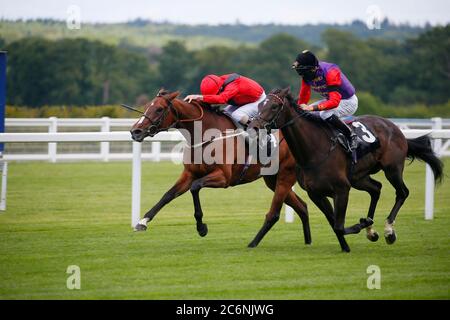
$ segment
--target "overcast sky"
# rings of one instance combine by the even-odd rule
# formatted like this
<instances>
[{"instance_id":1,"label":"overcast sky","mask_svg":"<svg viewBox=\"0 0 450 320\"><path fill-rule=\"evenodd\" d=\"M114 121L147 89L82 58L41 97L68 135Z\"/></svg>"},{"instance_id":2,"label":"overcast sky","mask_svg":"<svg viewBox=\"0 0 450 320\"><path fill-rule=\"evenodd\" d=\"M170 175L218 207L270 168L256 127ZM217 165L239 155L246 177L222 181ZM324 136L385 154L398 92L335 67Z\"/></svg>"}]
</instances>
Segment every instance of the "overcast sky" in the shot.
<instances>
[{"instance_id":1,"label":"overcast sky","mask_svg":"<svg viewBox=\"0 0 450 320\"><path fill-rule=\"evenodd\" d=\"M331 23L337 22L342 23L358 19L366 21L370 15L374 13L372 5L376 5L375 10L379 10L382 16L386 17L395 22L408 22L412 24L423 24L427 22L434 24L446 24L450 22L450 0L357 0L337 0L331 1L309 0L219 0L120 0L0 0L0 17L8 19L27 18L54 18L66 21L68 15L67 10L70 5L77 5L81 9L81 22L121 22L131 20L139 17L159 21L167 20L172 22L193 24L206 23L210 24L227 23L234 23L238 20L243 24L270 23L299 24L324 22Z\"/></svg>"}]
</instances>

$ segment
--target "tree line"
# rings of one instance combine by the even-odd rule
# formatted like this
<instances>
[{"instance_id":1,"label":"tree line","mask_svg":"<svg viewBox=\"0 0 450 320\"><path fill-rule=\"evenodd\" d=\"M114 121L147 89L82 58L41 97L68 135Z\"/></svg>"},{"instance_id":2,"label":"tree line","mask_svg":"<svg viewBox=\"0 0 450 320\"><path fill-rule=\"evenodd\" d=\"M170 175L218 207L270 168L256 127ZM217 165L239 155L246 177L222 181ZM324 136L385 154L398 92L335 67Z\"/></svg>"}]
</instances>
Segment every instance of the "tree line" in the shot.
<instances>
[{"instance_id":1,"label":"tree line","mask_svg":"<svg viewBox=\"0 0 450 320\"><path fill-rule=\"evenodd\" d=\"M139 103L154 95L161 86L171 90L180 90L184 94L197 93L202 76L210 73L221 74L235 72L254 78L268 91L277 87L290 86L296 94L301 80L290 67L297 53L305 49L311 49L321 59L339 64L359 92L366 92L382 103L404 105L421 103L430 106L447 103L449 99L448 89L450 85L450 25L443 27L434 27L415 38L404 41L371 38L362 39L351 33L333 29L326 30L322 35L324 47L317 47L291 35L281 33L268 38L256 46L240 46L235 48L215 46L197 50L188 50L185 42L171 41L163 47L160 53L150 56L122 48L84 39L65 39L54 41L30 37L6 44L0 40L0 45L8 51L7 104L37 107L45 105L72 105L77 106L128 103Z\"/></svg>"}]
</instances>

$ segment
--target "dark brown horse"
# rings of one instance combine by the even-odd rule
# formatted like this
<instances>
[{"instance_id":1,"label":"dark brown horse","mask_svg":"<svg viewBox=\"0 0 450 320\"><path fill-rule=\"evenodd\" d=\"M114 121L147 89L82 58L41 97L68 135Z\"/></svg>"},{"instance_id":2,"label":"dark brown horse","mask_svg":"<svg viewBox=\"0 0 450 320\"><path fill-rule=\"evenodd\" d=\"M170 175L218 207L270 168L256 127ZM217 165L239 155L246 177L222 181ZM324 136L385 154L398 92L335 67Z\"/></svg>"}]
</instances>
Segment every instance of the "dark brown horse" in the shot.
<instances>
[{"instance_id":1,"label":"dark brown horse","mask_svg":"<svg viewBox=\"0 0 450 320\"><path fill-rule=\"evenodd\" d=\"M323 121L298 107L289 92L289 88L273 91L265 102L261 105L258 117L250 123L249 128L280 128L298 165L298 181L302 188L306 190L310 198L326 216L339 239L343 251L349 252L350 248L344 239L344 235L358 233L365 227L370 241L378 241L378 235L372 227L375 210L380 194L382 184L369 176L383 170L387 179L396 190L396 198L395 203L385 223L385 238L388 244L394 243L396 239L396 234L393 226L398 212L408 196L409 192L403 180L404 163L406 158L412 159L417 158L429 164L434 173L435 180L439 181L442 177L443 164L435 155L432 149L429 137L425 136L414 139L406 139L398 127L389 120L374 116L363 116L355 118L379 138L380 147L361 158L353 168L351 160L341 146L337 145L331 130ZM359 223L348 228L344 228L345 217L348 203L349 191L351 187L368 192L371 196L371 200L367 218L361 218ZM334 209L327 198L332 197L334 204Z\"/></svg>"},{"instance_id":2,"label":"dark brown horse","mask_svg":"<svg viewBox=\"0 0 450 320\"><path fill-rule=\"evenodd\" d=\"M198 192L203 188L225 188L254 181L261 177L260 172L261 164L250 164L245 172L244 169L245 163L238 163L237 159L238 151L238 141L234 140L231 144L234 156L232 161L223 159L222 163L207 164L203 162L197 164L192 162L192 153L190 159L185 158L184 169L176 184L167 191L158 203L145 214L143 219L136 225L135 230L142 231L147 229L147 223L152 220L162 207L177 197L190 190L193 198L194 206L194 214L197 224L197 230L200 236L204 237L208 233L207 225L202 222L203 215ZM202 127L201 137L206 130L215 128L222 132L236 129L235 125L227 116L217 113L208 105L195 101L188 103L177 98L178 92L170 93L161 90L156 97L145 106L145 111L139 121L134 124L131 130L132 138L141 143L146 136L153 136L157 133L172 128L176 128L185 133L188 146L191 150L195 149L194 133L196 124L201 121ZM256 247L264 236L279 219L281 207L284 202L294 209L302 221L305 243L310 245L311 239L307 206L291 189L296 182L295 171L295 161L289 150L286 143L281 143L279 147L279 169L278 174L263 176L265 183L274 193L270 210L266 215L264 224L248 247ZM226 150L228 138L196 146L201 149L214 144L222 144L223 150ZM225 157L230 154L230 149L221 156Z\"/></svg>"}]
</instances>

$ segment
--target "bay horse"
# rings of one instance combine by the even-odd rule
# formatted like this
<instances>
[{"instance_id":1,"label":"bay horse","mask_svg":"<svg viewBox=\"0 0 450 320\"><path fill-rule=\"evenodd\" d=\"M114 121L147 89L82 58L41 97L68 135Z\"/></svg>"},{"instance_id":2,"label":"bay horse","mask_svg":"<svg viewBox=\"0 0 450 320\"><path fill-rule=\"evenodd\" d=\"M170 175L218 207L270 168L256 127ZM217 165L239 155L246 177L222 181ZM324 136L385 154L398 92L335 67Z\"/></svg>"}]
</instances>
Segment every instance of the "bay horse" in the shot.
<instances>
[{"instance_id":1,"label":"bay horse","mask_svg":"<svg viewBox=\"0 0 450 320\"><path fill-rule=\"evenodd\" d=\"M237 150L237 141L233 141L234 157L231 161L225 161L221 164L192 163L192 161L185 161L183 171L177 182L167 191L156 205L148 211L135 227L135 231L143 231L147 230L147 225L166 204L190 189L194 205L194 214L198 234L203 238L208 232L207 226L203 221L203 214L200 202L199 191L203 188L225 188L254 181L261 177L259 173L262 166L258 163L249 165L247 170L243 172L245 164L240 164L236 162ZM143 115L131 128L132 139L141 143L146 136L153 136L159 132L166 131L170 128L177 128L188 133L186 137L188 147L194 148L194 138L195 122L202 121L202 135L206 129L216 128L222 132L236 129L235 125L226 115L216 113L208 104L196 101L189 103L176 98L180 92L168 92L161 89L156 97L144 106L145 112L139 112ZM270 209L266 216L262 227L253 240L249 243L248 247L256 247L264 236L279 219L281 207L284 202L293 208L300 218L303 225L304 238L305 244L311 244L311 238L308 213L306 203L292 191L292 186L296 183L295 170L295 161L286 143L279 143L279 170L277 174L263 177L265 183L274 193ZM212 143L221 143L226 150L225 139ZM201 148L206 147L205 143Z\"/></svg>"},{"instance_id":2,"label":"bay horse","mask_svg":"<svg viewBox=\"0 0 450 320\"><path fill-rule=\"evenodd\" d=\"M434 174L435 182L441 181L443 173L443 163L437 158L432 149L429 136L422 136L415 139L406 139L401 131L395 124L388 120L377 116L361 116L354 119L364 125L363 131L368 133L367 128L379 138L379 147L361 158L354 166L351 159L341 145L337 144L332 130L318 117L299 108L290 93L289 88L272 90L265 101L261 103L258 115L249 125L249 129L280 129L297 163L297 179L302 188L307 191L309 197L326 216L338 238L343 251L349 253L350 249L343 235L359 233L361 229L366 228L368 240L377 241L379 237L377 232L372 227L376 206L380 196L382 184L369 176L383 170L387 179L396 190L396 198L395 203L386 220L384 234L387 244L393 244L397 237L394 228L395 219L409 192L403 180L404 163L406 158L413 160L417 158L429 164ZM347 228L344 227L350 187L368 192L371 198L367 218L361 218L359 223ZM330 202L326 197L332 197L334 204L334 209Z\"/></svg>"}]
</instances>

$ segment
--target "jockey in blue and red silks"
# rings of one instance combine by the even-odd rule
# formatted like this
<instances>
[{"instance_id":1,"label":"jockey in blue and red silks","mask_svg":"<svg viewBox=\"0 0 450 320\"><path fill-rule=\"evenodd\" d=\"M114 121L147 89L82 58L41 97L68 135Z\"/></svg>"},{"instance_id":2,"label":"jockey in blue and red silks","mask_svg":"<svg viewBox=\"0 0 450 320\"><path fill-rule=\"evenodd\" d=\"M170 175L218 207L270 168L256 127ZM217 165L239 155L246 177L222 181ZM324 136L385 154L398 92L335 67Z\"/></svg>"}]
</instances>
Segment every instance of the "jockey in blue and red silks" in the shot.
<instances>
[{"instance_id":1,"label":"jockey in blue and red silks","mask_svg":"<svg viewBox=\"0 0 450 320\"><path fill-rule=\"evenodd\" d=\"M352 152L356 147L356 136L353 132L340 118L354 114L358 106L358 100L355 94L355 89L348 79L336 64L320 61L310 51L306 50L298 55L292 66L302 78L298 102L299 106L304 110L311 111L319 114L321 118L335 127L345 135L349 142L349 146ZM309 105L306 104L310 101L311 89L323 96L325 98Z\"/></svg>"}]
</instances>

